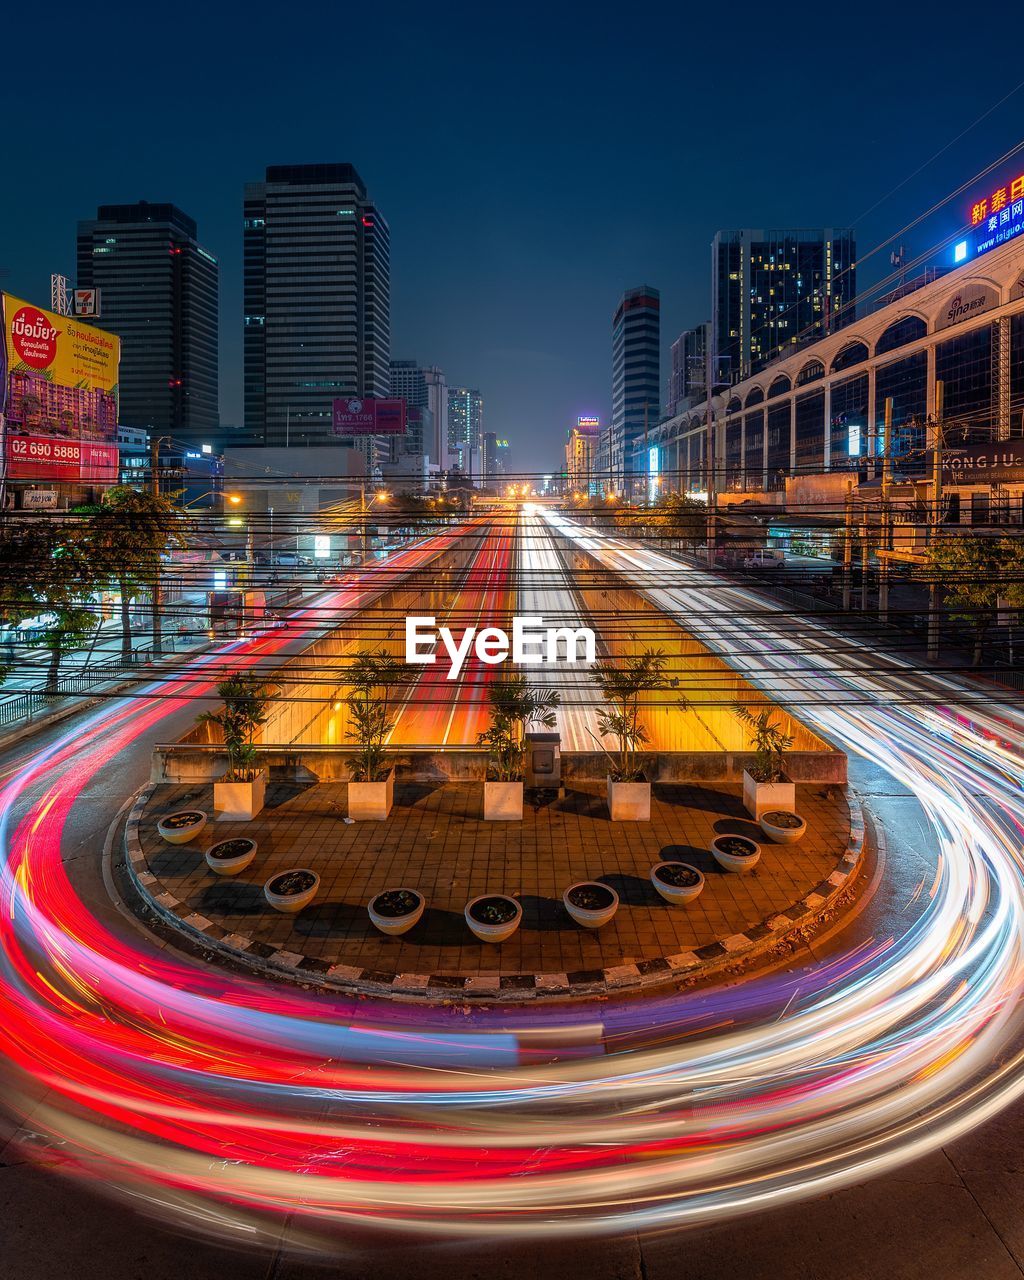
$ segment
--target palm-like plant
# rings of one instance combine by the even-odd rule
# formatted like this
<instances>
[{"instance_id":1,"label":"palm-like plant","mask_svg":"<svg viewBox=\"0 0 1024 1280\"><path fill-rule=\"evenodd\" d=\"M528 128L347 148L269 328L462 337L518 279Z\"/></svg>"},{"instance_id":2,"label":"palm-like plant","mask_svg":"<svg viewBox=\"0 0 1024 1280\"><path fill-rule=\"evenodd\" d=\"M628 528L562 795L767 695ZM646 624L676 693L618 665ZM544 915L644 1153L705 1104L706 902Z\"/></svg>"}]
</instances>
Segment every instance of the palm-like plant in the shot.
<instances>
[{"instance_id":1,"label":"palm-like plant","mask_svg":"<svg viewBox=\"0 0 1024 1280\"><path fill-rule=\"evenodd\" d=\"M635 781L641 777L641 764L637 751L650 740L641 719L641 698L644 693L657 691L667 687L668 681L664 673L666 658L661 650L647 649L638 654L631 655L618 664L601 664L594 668L593 674L611 708L598 711L598 723L601 736L612 736L618 740L617 758L607 754L612 762L612 778L619 782Z\"/></svg>"},{"instance_id":2,"label":"palm-like plant","mask_svg":"<svg viewBox=\"0 0 1024 1280\"><path fill-rule=\"evenodd\" d=\"M487 747L489 754L489 776L492 781L519 781L522 776L525 753L525 735L531 725L541 725L551 730L556 725L556 709L560 701L559 692L529 685L525 677L520 675L491 684L488 695L491 713L491 726L478 737L479 744Z\"/></svg>"},{"instance_id":3,"label":"palm-like plant","mask_svg":"<svg viewBox=\"0 0 1024 1280\"><path fill-rule=\"evenodd\" d=\"M772 708L765 708L757 715L738 702L733 709L739 721L748 729L750 741L756 753L755 765L747 772L759 783L773 783L782 780L785 765L783 753L791 747L793 739L784 733L773 717Z\"/></svg>"},{"instance_id":4,"label":"palm-like plant","mask_svg":"<svg viewBox=\"0 0 1024 1280\"><path fill-rule=\"evenodd\" d=\"M373 782L382 780L388 772L384 769L385 741L396 723L392 711L392 700L399 687L409 679L408 669L393 655L383 650L358 652L347 675L350 692L346 700L349 716L345 737L358 745L358 753L348 762L354 781Z\"/></svg>"},{"instance_id":5,"label":"palm-like plant","mask_svg":"<svg viewBox=\"0 0 1024 1280\"><path fill-rule=\"evenodd\" d=\"M217 691L225 706L221 712L204 712L197 719L197 723L218 725L222 731L229 758L229 768L223 779L229 782L251 782L258 776L259 770L256 766L257 754L254 742L257 729L267 721L266 708L272 695L272 687L253 673L233 672L217 686Z\"/></svg>"}]
</instances>

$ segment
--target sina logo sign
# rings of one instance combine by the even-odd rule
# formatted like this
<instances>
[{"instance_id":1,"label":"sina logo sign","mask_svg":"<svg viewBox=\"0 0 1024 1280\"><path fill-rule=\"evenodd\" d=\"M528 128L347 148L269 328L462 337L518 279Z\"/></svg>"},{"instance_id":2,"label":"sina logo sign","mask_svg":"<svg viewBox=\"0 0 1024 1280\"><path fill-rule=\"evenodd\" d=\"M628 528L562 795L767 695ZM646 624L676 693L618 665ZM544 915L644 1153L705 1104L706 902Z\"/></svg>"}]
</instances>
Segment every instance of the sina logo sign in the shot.
<instances>
[{"instance_id":1,"label":"sina logo sign","mask_svg":"<svg viewBox=\"0 0 1024 1280\"><path fill-rule=\"evenodd\" d=\"M471 652L483 663L493 665L509 661L518 666L593 664L596 660L596 642L593 630L586 627L543 627L543 616L515 616L512 620L512 635L495 626L465 628L457 640L450 628L443 626L436 630L433 616L410 616L406 619L405 640L405 660L407 664L435 664L442 650L450 665L446 678L452 680L457 678Z\"/></svg>"},{"instance_id":2,"label":"sina logo sign","mask_svg":"<svg viewBox=\"0 0 1024 1280\"><path fill-rule=\"evenodd\" d=\"M988 303L988 297L987 292L982 291L971 297L965 299L962 293L958 293L952 300L946 315L946 324L953 324L987 307Z\"/></svg>"}]
</instances>

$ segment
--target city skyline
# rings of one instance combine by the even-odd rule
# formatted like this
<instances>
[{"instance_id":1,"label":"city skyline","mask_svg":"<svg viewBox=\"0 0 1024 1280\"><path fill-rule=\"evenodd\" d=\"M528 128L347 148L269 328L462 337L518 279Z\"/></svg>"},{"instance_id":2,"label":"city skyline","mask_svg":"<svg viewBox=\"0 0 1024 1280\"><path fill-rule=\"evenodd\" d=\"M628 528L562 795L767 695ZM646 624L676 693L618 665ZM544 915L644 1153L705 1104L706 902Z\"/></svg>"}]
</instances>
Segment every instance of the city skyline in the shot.
<instances>
[{"instance_id":1,"label":"city skyline","mask_svg":"<svg viewBox=\"0 0 1024 1280\"><path fill-rule=\"evenodd\" d=\"M1006 109L971 127L1015 83L1009 50L988 51L990 76L912 121L898 107L904 90L894 83L876 83L870 103L830 100L822 112L787 121L795 156L782 183L763 134L740 106L715 99L715 127L708 135L684 128L675 99L676 38L684 20L665 10L650 23L664 38L576 24L571 14L545 15L543 43L505 32L500 45L490 42L486 73L465 55L489 33L440 19L453 38L435 40L444 93L427 103L403 90L404 72L415 66L428 23L400 5L399 33L389 52L390 100L373 114L340 110L317 77L332 59L332 41L304 54L302 68L276 59L269 94L275 110L252 129L239 77L272 54L259 31L236 30L228 16L209 15L204 45L186 52L187 68L160 54L132 61L133 24L108 32L104 52L123 65L126 80L117 98L101 79L92 106L117 128L108 145L83 149L59 129L60 94L33 98L41 132L54 135L52 148L23 156L20 183L33 199L8 203L0 217L0 266L4 287L21 296L44 299L51 270L74 271L74 224L101 203L168 200L189 212L221 266L221 420L242 425L241 228L243 186L269 164L344 160L355 165L391 223L393 350L444 368L449 379L481 387L495 432L516 439L522 466L542 472L556 465L564 427L586 406L609 418L611 393L604 318L635 280L649 280L663 294L663 383L671 341L707 317L709 248L716 230L733 226L852 225L867 250L1000 155L1014 134L1014 113ZM773 94L772 49L799 60L821 31L740 34L736 67L757 42L764 47L747 74L750 94ZM578 88L617 76L642 55L650 92L645 105L612 105ZM984 37L969 30L953 51L930 25L914 34L935 78L953 74ZM183 69L196 88L188 100L135 117L118 107L135 96L154 101ZM851 76L867 57L876 11L843 33L842 69ZM443 199L432 197L433 149L420 145L427 136L441 137L450 156ZM358 61L346 66L353 100L365 99L381 69ZM99 50L96 33L69 11L67 35L85 59ZM32 70L19 64L10 71L12 104L29 99ZM713 34L709 18L686 18L694 45ZM710 70L694 60L691 97L711 85ZM598 175L618 165L623 179L611 195L598 186ZM222 41L239 48L238 71L214 57ZM373 26L370 17L347 16L346 40ZM500 87L520 81L529 88L512 109ZM888 271L888 252L869 263L865 280ZM965 134L917 177L913 172L966 130ZM523 176L545 199L522 198ZM839 34L839 19L825 18L825 28ZM955 231L958 210L939 229Z\"/></svg>"}]
</instances>

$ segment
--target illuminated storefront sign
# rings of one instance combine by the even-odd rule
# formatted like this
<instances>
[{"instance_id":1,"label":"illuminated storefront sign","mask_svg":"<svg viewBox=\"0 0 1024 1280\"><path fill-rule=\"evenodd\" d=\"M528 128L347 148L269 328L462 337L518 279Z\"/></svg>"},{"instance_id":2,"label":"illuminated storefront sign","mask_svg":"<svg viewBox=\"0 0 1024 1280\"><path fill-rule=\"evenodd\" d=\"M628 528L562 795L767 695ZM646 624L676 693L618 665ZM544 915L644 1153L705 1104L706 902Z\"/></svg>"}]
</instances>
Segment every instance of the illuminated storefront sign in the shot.
<instances>
[{"instance_id":1,"label":"illuminated storefront sign","mask_svg":"<svg viewBox=\"0 0 1024 1280\"><path fill-rule=\"evenodd\" d=\"M577 418L577 430L583 434L598 434L600 431L600 420L598 416L584 415Z\"/></svg>"},{"instance_id":2,"label":"illuminated storefront sign","mask_svg":"<svg viewBox=\"0 0 1024 1280\"><path fill-rule=\"evenodd\" d=\"M1007 184L999 187L983 198L974 200L970 208L970 221L973 234L973 246L971 239L960 240L953 247L954 266L1003 244L1024 232L1024 173Z\"/></svg>"}]
</instances>

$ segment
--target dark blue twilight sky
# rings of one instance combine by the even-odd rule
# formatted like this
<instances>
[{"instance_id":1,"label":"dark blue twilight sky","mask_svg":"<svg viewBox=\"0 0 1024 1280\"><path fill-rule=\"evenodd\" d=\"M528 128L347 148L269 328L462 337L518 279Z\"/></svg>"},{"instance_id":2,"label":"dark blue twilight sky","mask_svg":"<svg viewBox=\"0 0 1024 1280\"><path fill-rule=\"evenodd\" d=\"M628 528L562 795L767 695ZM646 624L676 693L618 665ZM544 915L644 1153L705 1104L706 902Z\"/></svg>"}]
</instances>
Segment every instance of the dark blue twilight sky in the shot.
<instances>
[{"instance_id":1,"label":"dark blue twilight sky","mask_svg":"<svg viewBox=\"0 0 1024 1280\"><path fill-rule=\"evenodd\" d=\"M856 225L861 248L870 248L1024 137L1024 91L1018 92L876 210L863 213L1018 84L1022 75L1013 19L946 5L601 3L427 4L352 2L230 5L70 4L12 6L3 21L3 175L0 196L0 284L19 295L46 302L50 270L73 272L75 223L102 202L173 201L194 217L222 269L221 419L238 423L241 415L241 200L244 181L259 179L267 162L351 161L392 227L393 355L441 365L451 381L482 388L487 426L512 440L516 468L542 472L557 466L566 426L581 412L609 413L611 313L622 288L646 281L662 289L664 350L675 335L707 313L709 241L720 226ZM965 195L933 223L935 239L964 221Z\"/></svg>"}]
</instances>

